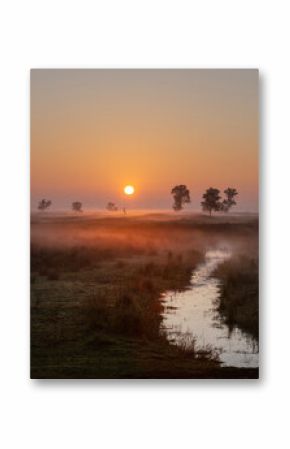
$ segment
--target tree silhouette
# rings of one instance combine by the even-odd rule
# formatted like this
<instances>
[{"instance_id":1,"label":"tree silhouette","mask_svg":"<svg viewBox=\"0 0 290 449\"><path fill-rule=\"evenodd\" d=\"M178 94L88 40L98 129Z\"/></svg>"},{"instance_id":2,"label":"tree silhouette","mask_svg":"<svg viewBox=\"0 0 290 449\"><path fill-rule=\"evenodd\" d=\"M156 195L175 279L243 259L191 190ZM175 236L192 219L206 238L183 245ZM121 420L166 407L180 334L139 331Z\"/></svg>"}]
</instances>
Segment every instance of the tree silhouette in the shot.
<instances>
[{"instance_id":1,"label":"tree silhouette","mask_svg":"<svg viewBox=\"0 0 290 449\"><path fill-rule=\"evenodd\" d=\"M72 210L76 212L82 212L82 203L78 201L76 201L72 203Z\"/></svg>"},{"instance_id":2,"label":"tree silhouette","mask_svg":"<svg viewBox=\"0 0 290 449\"><path fill-rule=\"evenodd\" d=\"M220 195L220 191L218 189L210 187L203 195L203 199L205 199L201 202L202 208L203 210L209 212L210 216L212 215L212 211L217 211L222 210L223 205L220 201L221 197Z\"/></svg>"},{"instance_id":3,"label":"tree silhouette","mask_svg":"<svg viewBox=\"0 0 290 449\"><path fill-rule=\"evenodd\" d=\"M43 200L39 201L38 205L38 209L43 211L44 210L45 210L51 206L52 202L50 200L42 199Z\"/></svg>"},{"instance_id":4,"label":"tree silhouette","mask_svg":"<svg viewBox=\"0 0 290 449\"><path fill-rule=\"evenodd\" d=\"M223 201L223 209L226 213L227 212L229 211L231 207L235 206L237 204L234 198L238 193L236 189L228 187L224 192L226 197Z\"/></svg>"},{"instance_id":5,"label":"tree silhouette","mask_svg":"<svg viewBox=\"0 0 290 449\"><path fill-rule=\"evenodd\" d=\"M115 203L111 202L108 202L106 207L108 211L118 211L118 208Z\"/></svg>"},{"instance_id":6,"label":"tree silhouette","mask_svg":"<svg viewBox=\"0 0 290 449\"><path fill-rule=\"evenodd\" d=\"M183 209L184 204L189 203L191 202L190 195L190 191L188 190L186 185L177 185L172 189L171 193L173 196L174 201L173 206L172 206L175 211L179 211Z\"/></svg>"}]
</instances>

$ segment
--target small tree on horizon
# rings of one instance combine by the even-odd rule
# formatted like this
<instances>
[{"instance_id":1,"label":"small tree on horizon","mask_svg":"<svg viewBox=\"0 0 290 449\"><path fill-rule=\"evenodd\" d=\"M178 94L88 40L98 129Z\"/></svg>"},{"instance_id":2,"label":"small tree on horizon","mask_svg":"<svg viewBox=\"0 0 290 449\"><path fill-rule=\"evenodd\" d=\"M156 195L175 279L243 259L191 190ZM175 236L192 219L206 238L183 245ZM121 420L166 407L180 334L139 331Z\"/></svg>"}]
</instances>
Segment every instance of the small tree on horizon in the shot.
<instances>
[{"instance_id":1,"label":"small tree on horizon","mask_svg":"<svg viewBox=\"0 0 290 449\"><path fill-rule=\"evenodd\" d=\"M109 211L118 211L118 208L115 203L111 202L108 202L106 208Z\"/></svg>"},{"instance_id":2,"label":"small tree on horizon","mask_svg":"<svg viewBox=\"0 0 290 449\"><path fill-rule=\"evenodd\" d=\"M83 212L82 209L82 203L78 201L76 201L72 203L72 210L76 212Z\"/></svg>"},{"instance_id":3,"label":"small tree on horizon","mask_svg":"<svg viewBox=\"0 0 290 449\"><path fill-rule=\"evenodd\" d=\"M234 198L238 193L236 189L228 187L225 191L224 189L224 193L226 197L223 201L223 210L224 212L228 212L231 208L237 204Z\"/></svg>"},{"instance_id":4,"label":"small tree on horizon","mask_svg":"<svg viewBox=\"0 0 290 449\"><path fill-rule=\"evenodd\" d=\"M42 211L46 210L47 209L51 206L52 202L50 200L42 199L43 200L39 201L38 205L38 209Z\"/></svg>"},{"instance_id":5,"label":"small tree on horizon","mask_svg":"<svg viewBox=\"0 0 290 449\"><path fill-rule=\"evenodd\" d=\"M218 189L210 187L202 196L204 200L201 203L202 209L205 211L209 212L210 216L212 215L212 211L218 211L222 210L223 206L224 205L220 202L221 196L220 197L220 192Z\"/></svg>"},{"instance_id":6,"label":"small tree on horizon","mask_svg":"<svg viewBox=\"0 0 290 449\"><path fill-rule=\"evenodd\" d=\"M190 196L190 192L187 187L186 185L177 185L172 189L171 193L173 197L174 202L172 208L173 206L174 211L179 211L183 209L184 204L190 203L191 201Z\"/></svg>"}]
</instances>

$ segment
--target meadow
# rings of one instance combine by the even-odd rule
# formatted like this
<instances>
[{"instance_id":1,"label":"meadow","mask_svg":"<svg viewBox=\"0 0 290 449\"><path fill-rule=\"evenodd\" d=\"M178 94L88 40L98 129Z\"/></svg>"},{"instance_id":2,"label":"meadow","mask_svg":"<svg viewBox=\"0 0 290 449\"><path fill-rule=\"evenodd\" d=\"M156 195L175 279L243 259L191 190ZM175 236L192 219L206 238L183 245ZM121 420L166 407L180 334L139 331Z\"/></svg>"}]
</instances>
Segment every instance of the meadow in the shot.
<instances>
[{"instance_id":1,"label":"meadow","mask_svg":"<svg viewBox=\"0 0 290 449\"><path fill-rule=\"evenodd\" d=\"M168 290L181 290L187 287L195 267L203 261L206 249L227 246L233 254L231 260L220 265L214 274L221 279L221 301L216 307L226 324L235 325L258 338L258 220L256 215L221 215L210 217L204 215L155 213L121 216L117 214L71 214L33 213L31 219L31 378L257 378L258 368L244 368L222 367L214 348L195 346L194 338L189 344L177 346L169 342L161 331L163 307L160 294Z\"/></svg>"}]
</instances>

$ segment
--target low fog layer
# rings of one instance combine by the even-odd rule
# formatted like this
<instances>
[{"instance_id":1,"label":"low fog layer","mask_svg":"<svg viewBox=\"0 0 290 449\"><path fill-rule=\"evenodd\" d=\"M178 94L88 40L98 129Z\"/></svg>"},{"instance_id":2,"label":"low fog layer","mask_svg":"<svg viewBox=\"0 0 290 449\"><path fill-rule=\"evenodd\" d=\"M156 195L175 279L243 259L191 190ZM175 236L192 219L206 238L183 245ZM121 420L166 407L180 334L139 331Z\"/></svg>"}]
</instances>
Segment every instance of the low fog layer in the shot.
<instances>
[{"instance_id":1,"label":"low fog layer","mask_svg":"<svg viewBox=\"0 0 290 449\"><path fill-rule=\"evenodd\" d=\"M247 214L243 215L237 214L233 215L209 217L201 214L192 215L186 214L179 215L171 213L164 214L160 213L153 213L144 215L138 214L126 216L107 214L61 214L43 213L45 214L32 214L31 235L32 248L34 245L56 248L88 247L92 248L107 249L118 252L129 248L133 251L157 251L170 250L182 252L189 249L202 250L209 248L225 247L234 252L236 248L241 252L257 251L258 243L257 235L258 225L258 219L256 215Z\"/></svg>"}]
</instances>

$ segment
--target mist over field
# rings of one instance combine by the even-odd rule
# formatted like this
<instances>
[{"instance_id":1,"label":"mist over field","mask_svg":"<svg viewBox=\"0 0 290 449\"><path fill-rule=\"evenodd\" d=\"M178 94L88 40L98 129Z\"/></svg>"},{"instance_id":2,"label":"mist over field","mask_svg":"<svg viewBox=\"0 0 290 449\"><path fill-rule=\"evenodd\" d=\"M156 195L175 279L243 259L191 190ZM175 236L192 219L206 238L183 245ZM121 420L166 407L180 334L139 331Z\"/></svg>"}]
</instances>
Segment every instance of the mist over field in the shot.
<instances>
[{"instance_id":1,"label":"mist over field","mask_svg":"<svg viewBox=\"0 0 290 449\"><path fill-rule=\"evenodd\" d=\"M177 215L173 213L163 213L159 211L153 211L145 213L138 211L130 211L130 216L124 217L119 214L114 216L110 213L85 213L79 216L68 213L64 215L62 213L45 215L33 214L32 221L31 244L35 245L56 247L68 247L81 246L110 248L117 252L125 248L143 251L147 249L164 251L168 248L173 248L177 251L182 250L189 246L199 249L209 246L230 246L232 250L236 248L244 252L250 251L253 246L252 238L249 234L248 228L257 228L258 224L257 214L240 214L210 218L200 214L189 214ZM232 233L231 225L233 225L236 232ZM210 233L207 231L210 226Z\"/></svg>"}]
</instances>

